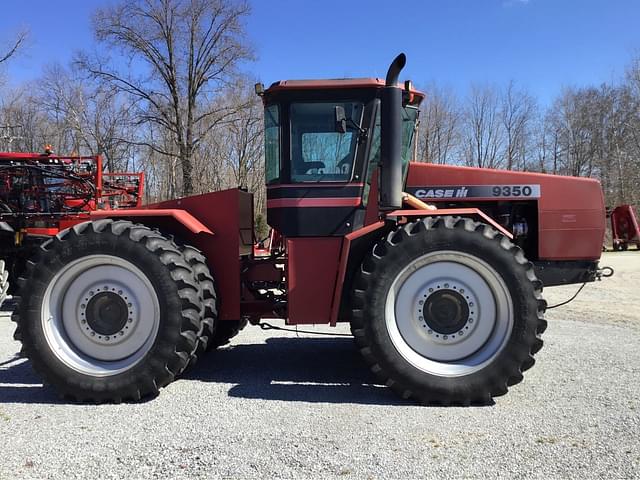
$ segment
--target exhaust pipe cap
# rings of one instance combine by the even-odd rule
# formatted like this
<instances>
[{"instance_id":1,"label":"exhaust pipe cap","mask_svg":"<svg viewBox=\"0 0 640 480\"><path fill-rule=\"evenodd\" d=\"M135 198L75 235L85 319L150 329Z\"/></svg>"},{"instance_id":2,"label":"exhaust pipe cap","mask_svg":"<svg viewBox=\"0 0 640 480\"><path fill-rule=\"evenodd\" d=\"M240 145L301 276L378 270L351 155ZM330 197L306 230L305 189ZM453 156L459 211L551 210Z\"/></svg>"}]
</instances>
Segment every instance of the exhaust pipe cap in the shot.
<instances>
[{"instance_id":1,"label":"exhaust pipe cap","mask_svg":"<svg viewBox=\"0 0 640 480\"><path fill-rule=\"evenodd\" d=\"M406 64L406 56L404 53L400 53L393 61L389 67L386 77L385 85L388 87L395 87L398 82L400 73Z\"/></svg>"}]
</instances>

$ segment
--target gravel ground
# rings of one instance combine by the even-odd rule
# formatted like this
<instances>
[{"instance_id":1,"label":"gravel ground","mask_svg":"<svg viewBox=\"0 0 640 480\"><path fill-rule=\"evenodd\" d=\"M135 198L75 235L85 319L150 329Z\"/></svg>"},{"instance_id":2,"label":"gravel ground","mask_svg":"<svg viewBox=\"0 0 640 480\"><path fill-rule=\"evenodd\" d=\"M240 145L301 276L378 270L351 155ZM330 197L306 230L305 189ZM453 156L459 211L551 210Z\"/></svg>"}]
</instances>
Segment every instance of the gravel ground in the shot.
<instances>
[{"instance_id":1,"label":"gravel ground","mask_svg":"<svg viewBox=\"0 0 640 480\"><path fill-rule=\"evenodd\" d=\"M640 478L640 314L637 287L640 283L640 252L606 254L602 263L618 270L614 278L587 287L573 304L548 312L549 326L536 366L526 374L525 381L489 407L420 407L398 400L367 373L349 338L313 337L283 333L267 333L249 327L230 346L204 358L189 376L167 387L157 399L140 404L94 406L60 403L51 389L42 386L26 361L15 357L19 345L11 340L12 327L7 316L0 319L0 479L19 478L402 478ZM573 286L546 290L550 304L567 299L577 288Z\"/></svg>"}]
</instances>

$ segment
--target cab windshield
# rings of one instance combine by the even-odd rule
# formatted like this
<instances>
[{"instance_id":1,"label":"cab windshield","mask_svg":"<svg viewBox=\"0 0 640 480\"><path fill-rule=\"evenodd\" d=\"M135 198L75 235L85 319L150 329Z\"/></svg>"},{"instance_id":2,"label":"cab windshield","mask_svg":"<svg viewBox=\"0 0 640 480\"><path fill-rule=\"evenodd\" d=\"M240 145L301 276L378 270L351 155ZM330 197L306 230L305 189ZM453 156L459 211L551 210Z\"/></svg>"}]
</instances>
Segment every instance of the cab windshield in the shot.
<instances>
[{"instance_id":1,"label":"cab windshield","mask_svg":"<svg viewBox=\"0 0 640 480\"><path fill-rule=\"evenodd\" d=\"M402 127L402 150L401 155L403 167L403 177L406 178L409 163L413 155L413 145L419 111L418 107L407 106L402 109L403 120ZM365 189L363 201L367 203L372 176L378 165L380 160L380 109L378 108L372 139L369 164L367 169Z\"/></svg>"}]
</instances>

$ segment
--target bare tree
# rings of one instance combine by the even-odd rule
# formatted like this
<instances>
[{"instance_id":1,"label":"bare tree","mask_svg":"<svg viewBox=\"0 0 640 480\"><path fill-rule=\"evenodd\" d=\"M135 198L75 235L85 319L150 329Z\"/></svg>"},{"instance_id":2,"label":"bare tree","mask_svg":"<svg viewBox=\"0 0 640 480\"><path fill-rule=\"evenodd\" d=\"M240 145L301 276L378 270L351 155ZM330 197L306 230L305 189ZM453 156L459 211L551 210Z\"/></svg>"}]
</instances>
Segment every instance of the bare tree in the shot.
<instances>
[{"instance_id":1,"label":"bare tree","mask_svg":"<svg viewBox=\"0 0 640 480\"><path fill-rule=\"evenodd\" d=\"M535 101L526 91L517 89L514 82L510 81L502 95L501 104L501 120L505 138L504 155L504 165L506 169L510 170L515 169L526 170L527 155L531 134L532 123L535 110Z\"/></svg>"},{"instance_id":2,"label":"bare tree","mask_svg":"<svg viewBox=\"0 0 640 480\"><path fill-rule=\"evenodd\" d=\"M55 116L56 121L68 132L72 139L72 150L78 153L96 155L101 155L106 159L105 166L109 171L126 170L134 166L129 164L132 158L130 141L136 138L132 115L132 103L128 97L109 84L91 81L57 65L45 69L43 76L38 83L39 103L47 114Z\"/></svg>"},{"instance_id":3,"label":"bare tree","mask_svg":"<svg viewBox=\"0 0 640 480\"><path fill-rule=\"evenodd\" d=\"M630 65L627 69L626 80L627 85L631 88L633 94L636 98L640 97L640 55L631 61Z\"/></svg>"},{"instance_id":4,"label":"bare tree","mask_svg":"<svg viewBox=\"0 0 640 480\"><path fill-rule=\"evenodd\" d=\"M27 30L21 30L16 36L10 43L4 51L4 53L0 53L0 64L4 63L17 54L24 46L28 37L28 33Z\"/></svg>"},{"instance_id":5,"label":"bare tree","mask_svg":"<svg viewBox=\"0 0 640 480\"><path fill-rule=\"evenodd\" d=\"M151 128L165 132L171 140L173 148L164 148L159 144L146 141L136 141L159 154L172 157L177 155L181 169L181 194L188 195L194 191L193 156L200 142L207 132L233 114L226 105L220 106L214 101L241 60L251 58L251 52L247 45L242 20L249 12L248 4L232 0L127 0L97 11L93 19L97 40L103 46L120 53L117 60L101 60L84 55L79 56L79 63L93 75L109 83L137 99L137 116L139 124L149 124Z\"/></svg>"},{"instance_id":6,"label":"bare tree","mask_svg":"<svg viewBox=\"0 0 640 480\"><path fill-rule=\"evenodd\" d=\"M238 186L244 187L254 194L255 217L257 221L264 216L266 205L266 192L264 178L264 138L263 105L259 97L255 95L253 87L254 83L250 78L238 77L236 81L228 87L228 92L219 100L228 104L228 108L236 112L227 121L210 130L207 136L203 138L196 153L194 165L197 175L196 191L202 192ZM258 233L264 235L264 231Z\"/></svg>"},{"instance_id":7,"label":"bare tree","mask_svg":"<svg viewBox=\"0 0 640 480\"><path fill-rule=\"evenodd\" d=\"M557 173L579 176L588 176L588 165L591 133L587 125L588 118L587 101L574 89L566 88L556 100L550 109L549 118L553 129L557 134L561 152L559 165L557 169Z\"/></svg>"},{"instance_id":8,"label":"bare tree","mask_svg":"<svg viewBox=\"0 0 640 480\"><path fill-rule=\"evenodd\" d=\"M223 155L230 170L234 184L244 187L257 194L257 208L261 209L265 195L259 195L264 187L264 168L262 103L251 89L238 85L237 88L233 88L229 99L231 103L230 108L235 108L237 112L226 126L217 129L218 138L224 140L224 145L220 144L217 151Z\"/></svg>"},{"instance_id":9,"label":"bare tree","mask_svg":"<svg viewBox=\"0 0 640 480\"><path fill-rule=\"evenodd\" d=\"M417 161L440 164L445 164L451 162L459 143L461 115L457 100L450 91L441 89L433 85L427 89L428 94L421 107L420 124L420 131L418 136Z\"/></svg>"},{"instance_id":10,"label":"bare tree","mask_svg":"<svg viewBox=\"0 0 640 480\"><path fill-rule=\"evenodd\" d=\"M465 150L466 156L465 163L483 168L498 168L502 162L503 132L500 120L500 110L497 91L494 87L472 85L465 112Z\"/></svg>"},{"instance_id":11,"label":"bare tree","mask_svg":"<svg viewBox=\"0 0 640 480\"><path fill-rule=\"evenodd\" d=\"M535 131L535 145L537 160L534 170L544 173L556 174L558 171L558 165L560 154L559 133L551 119L550 112L537 120Z\"/></svg>"}]
</instances>

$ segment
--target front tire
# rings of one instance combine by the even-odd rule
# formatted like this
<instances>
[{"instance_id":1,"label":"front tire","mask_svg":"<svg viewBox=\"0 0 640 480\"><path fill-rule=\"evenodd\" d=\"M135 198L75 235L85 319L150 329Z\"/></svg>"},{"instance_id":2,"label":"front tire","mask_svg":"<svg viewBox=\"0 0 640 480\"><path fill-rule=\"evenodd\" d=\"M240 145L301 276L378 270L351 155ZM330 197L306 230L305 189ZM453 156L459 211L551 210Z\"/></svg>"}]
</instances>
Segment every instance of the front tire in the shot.
<instances>
[{"instance_id":1,"label":"front tire","mask_svg":"<svg viewBox=\"0 0 640 480\"><path fill-rule=\"evenodd\" d=\"M202 303L193 270L173 241L145 226L125 221L101 220L79 224L62 232L41 246L37 258L29 263L23 291L18 307L18 320L24 352L37 372L66 398L97 402L135 400L155 394L184 370L197 346L197 334L200 329Z\"/></svg>"},{"instance_id":2,"label":"front tire","mask_svg":"<svg viewBox=\"0 0 640 480\"><path fill-rule=\"evenodd\" d=\"M546 305L541 296L542 284L535 277L532 265L525 259L522 250L489 226L465 218L443 217L419 220L391 232L377 244L362 265L356 280L353 296L352 329L358 346L365 359L380 379L403 397L431 404L488 404L493 397L506 393L507 387L522 381L522 372L534 364L533 356L542 346L541 334L547 325L542 316Z\"/></svg>"}]
</instances>

